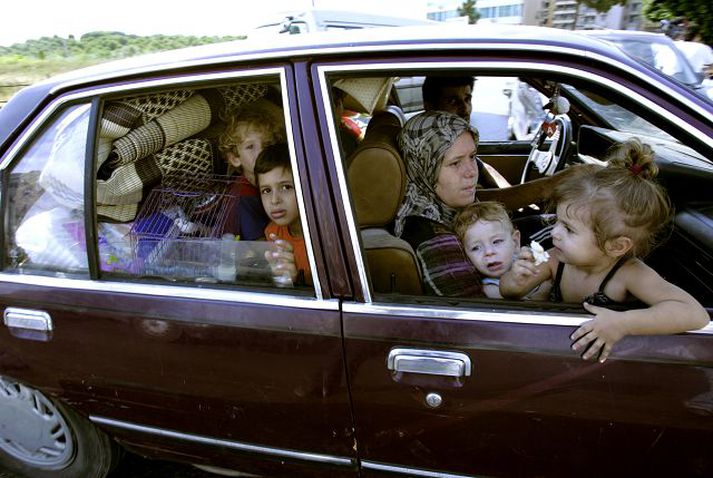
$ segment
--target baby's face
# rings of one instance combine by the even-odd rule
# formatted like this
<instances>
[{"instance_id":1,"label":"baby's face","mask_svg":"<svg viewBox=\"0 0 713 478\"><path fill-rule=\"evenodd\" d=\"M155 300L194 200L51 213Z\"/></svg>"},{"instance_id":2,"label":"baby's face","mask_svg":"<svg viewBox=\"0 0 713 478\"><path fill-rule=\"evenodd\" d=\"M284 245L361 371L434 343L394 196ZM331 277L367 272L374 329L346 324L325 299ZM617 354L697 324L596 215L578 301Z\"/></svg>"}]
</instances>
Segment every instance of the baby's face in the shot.
<instances>
[{"instance_id":1,"label":"baby's face","mask_svg":"<svg viewBox=\"0 0 713 478\"><path fill-rule=\"evenodd\" d=\"M464 247L467 255L478 271L486 277L499 278L510 269L515 252L519 249L520 239L519 231L509 231L500 221L490 221L478 220L469 227L463 239Z\"/></svg>"},{"instance_id":2,"label":"baby's face","mask_svg":"<svg viewBox=\"0 0 713 478\"><path fill-rule=\"evenodd\" d=\"M257 157L266 145L264 143L265 138L263 133L249 126L238 125L237 134L243 140L238 144L237 155L228 155L228 160L233 167L242 167L242 172L251 184L256 185L256 181L254 173L254 169Z\"/></svg>"}]
</instances>

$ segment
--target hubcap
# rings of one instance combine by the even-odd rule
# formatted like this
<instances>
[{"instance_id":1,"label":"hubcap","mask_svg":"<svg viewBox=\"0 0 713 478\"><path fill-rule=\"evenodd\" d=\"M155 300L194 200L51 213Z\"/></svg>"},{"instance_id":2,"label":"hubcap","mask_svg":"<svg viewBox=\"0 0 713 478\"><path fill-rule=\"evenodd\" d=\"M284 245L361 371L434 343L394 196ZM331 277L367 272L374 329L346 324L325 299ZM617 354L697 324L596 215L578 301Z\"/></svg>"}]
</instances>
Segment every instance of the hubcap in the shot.
<instances>
[{"instance_id":1,"label":"hubcap","mask_svg":"<svg viewBox=\"0 0 713 478\"><path fill-rule=\"evenodd\" d=\"M39 468L50 469L62 469L72 460L74 452L74 438L70 429L59 411L52 402L39 392L14 381L0 377L0 449L22 462Z\"/></svg>"}]
</instances>

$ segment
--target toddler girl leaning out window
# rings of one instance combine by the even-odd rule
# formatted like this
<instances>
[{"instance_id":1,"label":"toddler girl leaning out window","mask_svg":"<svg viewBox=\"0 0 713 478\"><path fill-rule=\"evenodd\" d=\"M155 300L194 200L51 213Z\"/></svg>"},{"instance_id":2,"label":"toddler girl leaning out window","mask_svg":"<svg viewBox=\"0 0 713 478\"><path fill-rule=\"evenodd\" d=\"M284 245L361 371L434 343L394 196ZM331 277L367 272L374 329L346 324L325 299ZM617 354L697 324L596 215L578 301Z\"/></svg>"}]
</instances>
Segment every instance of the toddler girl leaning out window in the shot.
<instances>
[{"instance_id":1,"label":"toddler girl leaning out window","mask_svg":"<svg viewBox=\"0 0 713 478\"><path fill-rule=\"evenodd\" d=\"M556 302L583 302L583 307L595 317L584 323L571 335L573 351L583 351L583 359L598 358L601 363L610 355L613 345L627 335L672 334L704 327L710 321L707 312L690 294L668 282L638 258L648 253L662 229L669 223L671 212L669 199L664 189L653 180L658 172L651 148L634 139L626 142L613 152L606 167L595 165L584 166L580 172L564 179L555 187L551 200L556 207L557 220L552 230L553 248L546 263L536 266L530 251L525 247L510 270L501 277L500 290L503 297L520 298L538 284L551 279L550 300ZM643 308L629 309L637 300L643 303Z\"/></svg>"},{"instance_id":2,"label":"toddler girl leaning out window","mask_svg":"<svg viewBox=\"0 0 713 478\"><path fill-rule=\"evenodd\" d=\"M232 191L239 197L235 209L229 213L223 232L239 235L242 240L256 240L262 238L264 229L269 220L262 206L254 172L256 159L262 150L269 145L285 141L285 129L282 109L269 101L261 99L244 106L233 116L229 119L226 127L219 140L219 147L227 162L229 174L237 174Z\"/></svg>"}]
</instances>

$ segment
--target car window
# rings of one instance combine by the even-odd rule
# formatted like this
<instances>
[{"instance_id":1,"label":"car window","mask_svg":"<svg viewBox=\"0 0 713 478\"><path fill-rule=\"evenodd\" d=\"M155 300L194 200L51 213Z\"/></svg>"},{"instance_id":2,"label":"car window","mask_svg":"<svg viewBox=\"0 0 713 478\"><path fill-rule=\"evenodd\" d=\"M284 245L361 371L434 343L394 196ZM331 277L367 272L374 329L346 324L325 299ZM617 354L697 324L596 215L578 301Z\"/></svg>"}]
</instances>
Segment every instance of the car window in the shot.
<instances>
[{"instance_id":1,"label":"car window","mask_svg":"<svg viewBox=\"0 0 713 478\"><path fill-rule=\"evenodd\" d=\"M300 210L293 154L289 152L282 93L278 78L256 81L245 80L232 84L171 90L107 100L104 104L97 153L97 176L96 180L99 264L103 277L132 277L184 284L237 284L260 287L291 286L311 291L312 276L303 233L306 227ZM265 235L291 243L298 275L291 277L277 272L268 260L270 254L279 252L275 242ZM263 152L279 144L286 145L280 150L278 163L258 172L263 162ZM275 174L278 170L279 181L267 184Z\"/></svg>"},{"instance_id":2,"label":"car window","mask_svg":"<svg viewBox=\"0 0 713 478\"><path fill-rule=\"evenodd\" d=\"M703 157L677 138L666 133L652 123L639 107L635 114L630 107L630 97L615 89L607 91L604 81L597 83L581 77L570 83L554 75L526 72L518 76L500 76L489 73L476 75L471 122L481 133L478 155L482 162L479 182L483 188L499 187L485 182L493 170L511 184L532 180L582 162L601 164L611 147L635 136L654 147L662 178L674 199L676 194L697 195L705 194L703 190L683 187L685 174L698 174ZM407 199L407 187L409 175L399 140L404 121L424 111L415 107L416 89L424 75L422 70L412 75L402 70L394 84L398 99L409 98L401 105L410 105L409 112L400 117L389 109L390 105L362 109L360 113L367 116L368 124L358 147L353 154L343 155L346 179L359 238L360 252L372 296L380 299L403 301L408 296L428 296L424 273L425 260L415 246L396 231L396 218ZM544 200L536 204L510 211L515 227L521 232L521 244L525 245L536 239L547 248L551 247L551 220ZM698 281L687 271L687 266L658 260L668 254L673 242L665 242L650 261L662 275L683 277L678 286L693 291ZM555 117L561 118L563 131L556 135L546 134L541 125L547 113L553 118L551 97L556 94L568 99L557 102L567 107ZM520 141L490 142L482 136L486 131L502 130L501 138L513 135L514 124L518 128ZM674 163L689 172L671 176L668 165ZM371 84L378 85L373 70L368 73ZM338 85L341 79L333 73L330 85ZM659 125L663 117L649 112ZM461 71L452 75L471 75L472 71ZM530 301L527 306L541 307L537 301ZM373 88L371 97L378 97L379 89ZM385 73L382 81L395 78ZM563 149L553 148L561 143L567 146ZM350 82L357 85L358 79L350 77ZM431 214L424 204L424 215ZM422 207L412 201L411 208ZM701 177L700 187L707 181ZM370 96L360 89L361 95Z\"/></svg>"},{"instance_id":3,"label":"car window","mask_svg":"<svg viewBox=\"0 0 713 478\"><path fill-rule=\"evenodd\" d=\"M629 54L655 67L670 76L687 85L693 85L699 82L684 56L679 52L672 41L640 41L632 39L619 39L613 41Z\"/></svg>"},{"instance_id":4,"label":"car window","mask_svg":"<svg viewBox=\"0 0 713 478\"><path fill-rule=\"evenodd\" d=\"M571 95L576 98L611 124L618 130L642 135L665 138L670 141L677 141L672 136L640 116L632 112L625 107L588 90L585 88L578 88L568 85L563 85L563 88Z\"/></svg>"},{"instance_id":5,"label":"car window","mask_svg":"<svg viewBox=\"0 0 713 478\"><path fill-rule=\"evenodd\" d=\"M81 104L64 109L42 128L26 150L17 159L9 174L8 181L8 216L6 270L17 272L87 274L88 268L84 222L84 169L90 112L90 104Z\"/></svg>"},{"instance_id":6,"label":"car window","mask_svg":"<svg viewBox=\"0 0 713 478\"><path fill-rule=\"evenodd\" d=\"M289 146L279 77L197 88L187 88L105 99L101 112L96 149L96 232L99 270L103 278L129 277L185 284L237 284L265 288L287 286L312 292L312 254L308 250L301 186L292 171L296 170L294 148ZM89 137L91 104L68 107L45 125L6 172L8 213L5 269L21 272L88 273L84 204L84 166ZM280 151L279 165L256 174L259 152L277 143L285 146ZM270 199L260 187L261 177L268 177L273 169L282 173ZM285 272L271 256L290 249L290 264Z\"/></svg>"}]
</instances>

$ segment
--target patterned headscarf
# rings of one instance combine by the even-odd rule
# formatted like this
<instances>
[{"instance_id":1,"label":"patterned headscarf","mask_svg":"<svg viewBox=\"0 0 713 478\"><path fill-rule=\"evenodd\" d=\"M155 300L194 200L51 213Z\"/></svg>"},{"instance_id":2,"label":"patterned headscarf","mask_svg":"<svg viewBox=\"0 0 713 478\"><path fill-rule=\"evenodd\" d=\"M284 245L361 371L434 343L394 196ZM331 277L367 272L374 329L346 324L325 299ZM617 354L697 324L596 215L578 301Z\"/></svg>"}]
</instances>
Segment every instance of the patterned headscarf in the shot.
<instances>
[{"instance_id":1,"label":"patterned headscarf","mask_svg":"<svg viewBox=\"0 0 713 478\"><path fill-rule=\"evenodd\" d=\"M446 205L438 198L435 189L441 164L447 152L462 133L470 131L477 145L478 133L469 126L468 122L457 115L441 111L428 111L413 117L405 124L398 137L399 147L406 164L407 174L407 187L404 201L400 207L395 220L395 236L401 236L406 218L410 216L424 217L450 227L456 214L457 210Z\"/></svg>"}]
</instances>

